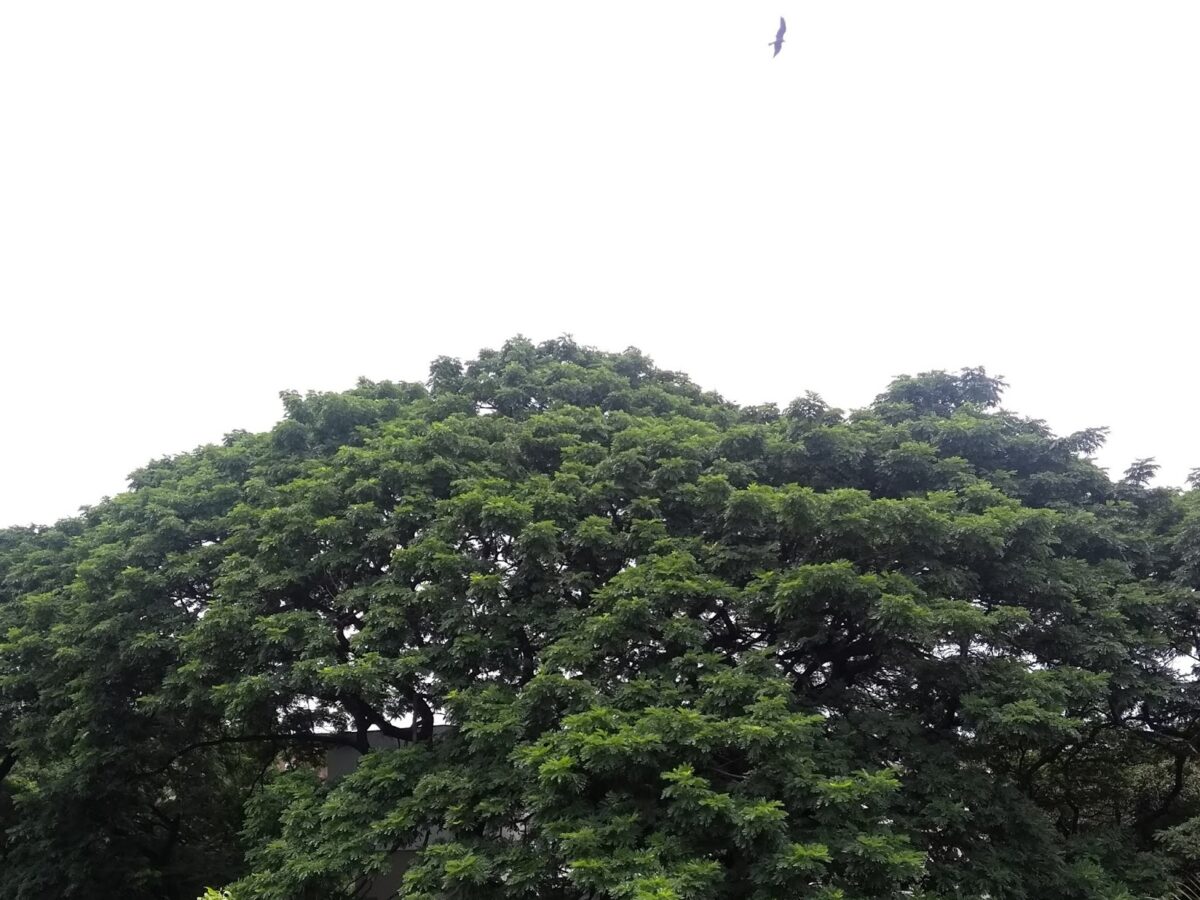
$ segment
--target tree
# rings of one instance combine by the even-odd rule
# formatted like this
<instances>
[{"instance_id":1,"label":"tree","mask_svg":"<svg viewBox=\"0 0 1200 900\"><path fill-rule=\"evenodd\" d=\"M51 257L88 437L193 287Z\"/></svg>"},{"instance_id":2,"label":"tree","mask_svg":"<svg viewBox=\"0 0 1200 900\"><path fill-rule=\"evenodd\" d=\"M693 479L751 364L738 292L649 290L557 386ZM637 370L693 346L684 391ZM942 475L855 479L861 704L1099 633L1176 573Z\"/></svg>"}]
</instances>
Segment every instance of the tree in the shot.
<instances>
[{"instance_id":1,"label":"tree","mask_svg":"<svg viewBox=\"0 0 1200 900\"><path fill-rule=\"evenodd\" d=\"M899 378L869 407L846 416L811 393L785 408L738 408L632 350L610 355L562 339L537 345L519 338L468 363L438 358L427 386L364 382L343 394L284 394L286 417L274 430L154 463L133 476L131 491L51 529L6 531L0 551L0 753L12 802L0 855L0 896L72 896L122 888L128 897L188 896L223 878L236 898L352 897L395 847L430 839L407 873L403 897L566 900L777 897L1102 898L1155 889L1196 867L1200 809L1194 770L1200 706L1185 658L1198 652L1196 494L1151 487L1147 461L1115 484L1087 458L1104 440L1101 428L1059 438L1043 423L1002 410L1003 382L978 369ZM363 752L357 770L333 784L305 762L334 740ZM404 750L370 750L372 729L404 741ZM48 853L70 861L61 871L39 872Z\"/></svg>"},{"instance_id":2,"label":"tree","mask_svg":"<svg viewBox=\"0 0 1200 900\"><path fill-rule=\"evenodd\" d=\"M51 529L11 529L0 536L0 742L5 760L4 842L0 846L0 896L16 898L108 896L194 899L205 877L231 878L238 872L241 807L254 776L271 755L266 747L254 754L214 751L188 755L169 768L162 763L202 737L212 724L180 706L166 707L156 698L167 676L179 664L178 641L208 601L222 530L216 523L237 493L219 475L217 462L226 452L215 448L150 468L134 478L136 489Z\"/></svg>"}]
</instances>

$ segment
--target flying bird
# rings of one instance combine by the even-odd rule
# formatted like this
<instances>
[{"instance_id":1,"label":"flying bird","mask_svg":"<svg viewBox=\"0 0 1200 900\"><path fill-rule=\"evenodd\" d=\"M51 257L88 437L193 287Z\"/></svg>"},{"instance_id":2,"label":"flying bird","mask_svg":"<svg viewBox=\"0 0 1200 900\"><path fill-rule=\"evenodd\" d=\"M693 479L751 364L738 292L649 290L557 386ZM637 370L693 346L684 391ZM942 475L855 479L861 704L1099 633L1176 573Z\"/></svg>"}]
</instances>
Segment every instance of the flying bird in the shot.
<instances>
[{"instance_id":1,"label":"flying bird","mask_svg":"<svg viewBox=\"0 0 1200 900\"><path fill-rule=\"evenodd\" d=\"M784 34L786 30L786 22L781 15L779 28L775 40L767 45L775 47L773 57L778 55L781 50L784 39Z\"/></svg>"}]
</instances>

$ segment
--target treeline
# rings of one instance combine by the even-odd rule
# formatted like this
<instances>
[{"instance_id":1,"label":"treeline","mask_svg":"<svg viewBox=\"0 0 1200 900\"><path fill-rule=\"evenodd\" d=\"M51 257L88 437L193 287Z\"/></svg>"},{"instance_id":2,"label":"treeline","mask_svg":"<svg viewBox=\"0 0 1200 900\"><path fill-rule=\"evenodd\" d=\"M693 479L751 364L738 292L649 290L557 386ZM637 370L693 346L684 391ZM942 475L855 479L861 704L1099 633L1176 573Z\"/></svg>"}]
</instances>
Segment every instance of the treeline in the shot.
<instances>
[{"instance_id":1,"label":"treeline","mask_svg":"<svg viewBox=\"0 0 1200 900\"><path fill-rule=\"evenodd\" d=\"M136 471L128 491L51 527L0 530L0 898L196 898L206 886L226 885L239 900L356 897L393 850L436 833L406 873L403 898L602 900L957 898L1094 900L1151 896L1196 870L1200 853L1200 695L1192 674L1200 636L1200 492L1151 487L1154 463L1140 460L1115 481L1088 459L1104 440L1100 428L1066 436L1000 408L1003 382L978 369L898 378L867 408L847 415L809 393L784 408L735 406L633 350L611 355L563 339L539 345L518 338L467 363L439 358L426 384L362 383L347 393L284 395L286 416L270 433L241 434ZM332 784L318 777L320 755L335 741L365 751L371 730L403 739L405 749L367 753L353 774Z\"/></svg>"}]
</instances>

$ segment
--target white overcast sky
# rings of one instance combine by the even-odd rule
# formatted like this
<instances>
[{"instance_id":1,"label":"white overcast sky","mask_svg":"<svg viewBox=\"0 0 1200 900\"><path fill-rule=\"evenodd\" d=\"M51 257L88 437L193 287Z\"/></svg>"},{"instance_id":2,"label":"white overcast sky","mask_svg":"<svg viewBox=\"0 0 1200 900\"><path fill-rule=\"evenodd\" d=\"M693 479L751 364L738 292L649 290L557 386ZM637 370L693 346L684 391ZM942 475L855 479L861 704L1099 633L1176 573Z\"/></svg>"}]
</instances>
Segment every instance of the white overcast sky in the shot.
<instances>
[{"instance_id":1,"label":"white overcast sky","mask_svg":"<svg viewBox=\"0 0 1200 900\"><path fill-rule=\"evenodd\" d=\"M540 340L564 333L609 350L632 345L738 402L785 401L809 388L844 408L865 405L897 373L982 364L1012 382L1007 404L1064 432L1095 424L1113 428L1102 462L1118 473L1135 457L1157 456L1163 482L1178 484L1200 460L1194 400L1200 270L1200 4L1193 0L855 0L524 2L172 2L13 2L0 5L0 524L51 521L123 488L126 473L153 458L276 421L279 389L346 389L357 378L421 380L437 354L468 357L519 332ZM774 60L768 47L782 13L790 24L783 53Z\"/></svg>"}]
</instances>

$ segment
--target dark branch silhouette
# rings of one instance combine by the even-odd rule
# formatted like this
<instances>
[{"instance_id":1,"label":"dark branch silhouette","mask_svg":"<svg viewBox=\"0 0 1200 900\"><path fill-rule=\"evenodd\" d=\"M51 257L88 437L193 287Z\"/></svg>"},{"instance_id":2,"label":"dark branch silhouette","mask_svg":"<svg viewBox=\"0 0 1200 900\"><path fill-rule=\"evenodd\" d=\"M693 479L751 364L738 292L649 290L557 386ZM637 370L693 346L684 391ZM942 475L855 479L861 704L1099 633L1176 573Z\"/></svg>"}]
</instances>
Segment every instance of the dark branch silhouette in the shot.
<instances>
[{"instance_id":1,"label":"dark branch silhouette","mask_svg":"<svg viewBox=\"0 0 1200 900\"><path fill-rule=\"evenodd\" d=\"M4 748L4 754L0 759L0 780L3 780L15 766L17 759L17 752Z\"/></svg>"},{"instance_id":2,"label":"dark branch silhouette","mask_svg":"<svg viewBox=\"0 0 1200 900\"><path fill-rule=\"evenodd\" d=\"M271 734L233 735L200 741L190 744L173 754L165 764L153 770L141 771L137 774L143 777L161 775L170 769L178 760L195 751L207 748L232 744L261 743L287 744L292 743L310 743L329 746L343 746L359 750L359 743L354 736L341 734L297 733L295 734Z\"/></svg>"}]
</instances>

